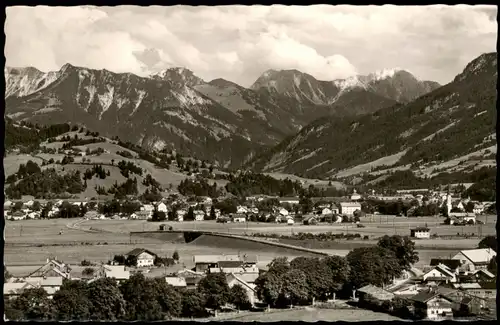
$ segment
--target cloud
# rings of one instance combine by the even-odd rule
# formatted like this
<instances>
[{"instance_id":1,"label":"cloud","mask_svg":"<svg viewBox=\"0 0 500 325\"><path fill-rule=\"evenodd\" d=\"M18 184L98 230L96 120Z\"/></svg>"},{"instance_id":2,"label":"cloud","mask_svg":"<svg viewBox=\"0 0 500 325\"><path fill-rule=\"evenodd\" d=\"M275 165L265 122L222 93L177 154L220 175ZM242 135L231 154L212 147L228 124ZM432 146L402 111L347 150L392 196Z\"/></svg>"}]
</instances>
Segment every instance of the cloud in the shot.
<instances>
[{"instance_id":1,"label":"cloud","mask_svg":"<svg viewBox=\"0 0 500 325\"><path fill-rule=\"evenodd\" d=\"M192 70L204 80L224 78L248 87L267 69L295 69L308 73L321 80L331 80L398 66L410 71L420 78L446 83L462 70L468 62L484 52L495 51L497 37L496 6L391 6L332 6L328 5L302 6L239 6L199 6L143 7L129 6L107 7L8 7L5 28L6 37L5 54L8 66L34 66L42 70L57 70L65 63L120 72L125 71L145 75L173 66L182 66Z\"/></svg>"}]
</instances>

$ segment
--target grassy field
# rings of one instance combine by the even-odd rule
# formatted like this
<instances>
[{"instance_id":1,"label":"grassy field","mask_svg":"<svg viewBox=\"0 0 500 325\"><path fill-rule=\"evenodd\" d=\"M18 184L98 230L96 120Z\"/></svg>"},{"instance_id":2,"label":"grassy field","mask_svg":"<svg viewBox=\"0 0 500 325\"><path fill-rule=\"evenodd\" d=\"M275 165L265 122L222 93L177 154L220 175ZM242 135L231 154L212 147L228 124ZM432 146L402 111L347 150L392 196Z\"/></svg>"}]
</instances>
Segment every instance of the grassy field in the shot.
<instances>
[{"instance_id":1,"label":"grassy field","mask_svg":"<svg viewBox=\"0 0 500 325\"><path fill-rule=\"evenodd\" d=\"M299 181L303 182L303 186L306 188L310 185L318 186L320 187L329 186L328 185L330 181L326 180L314 179L304 178L294 175L290 174L278 173L264 173L264 174L274 178L277 179L285 179L287 178L293 181ZM333 186L337 188L345 188L345 185L343 183L335 181L331 181L332 185Z\"/></svg>"},{"instance_id":2,"label":"grassy field","mask_svg":"<svg viewBox=\"0 0 500 325\"><path fill-rule=\"evenodd\" d=\"M366 228L359 228L352 224L322 224L309 226L298 223L292 226L284 224L275 224L251 222L247 223L232 223L224 224L213 221L189 222L164 222L176 230L191 230L220 232L234 234L271 233L286 235L302 232L307 233L323 233L327 232L338 233L358 233L363 236L367 235L372 239L387 234L410 235L410 228L427 225L431 230L431 234L435 233L441 236L456 236L457 232L464 235L473 233L477 236L480 232L484 236L496 234L495 226L496 222L496 216L481 216L477 219L488 223L484 225L468 226L458 226L442 225L443 218L426 217L418 218L404 218L389 216L376 216L363 218L362 223ZM151 231L158 230L159 224L144 221L100 220L92 220L85 223L85 227L96 227L111 231L121 232L140 231ZM417 245L428 247L433 247L437 245L454 246L466 243L466 239L434 239L416 240Z\"/></svg>"},{"instance_id":3,"label":"grassy field","mask_svg":"<svg viewBox=\"0 0 500 325\"><path fill-rule=\"evenodd\" d=\"M54 219L45 220L5 221L5 247L4 256L6 265L11 266L20 265L29 266L43 263L48 257L55 256L68 263L78 264L84 259L95 261L106 261L116 254L123 254L137 247L147 248L162 256L171 256L175 250L180 251L181 263L190 268L193 256L199 254L232 254L245 253L258 255L261 262L269 261L278 256L287 256L291 258L304 254L274 247L264 248L260 245L243 244L243 246L229 239L222 240L206 238L200 238L190 243L174 242L151 237L131 237L128 232L158 230L158 223L130 220L89 220L82 224L80 230L69 229L65 226L72 224L77 220ZM420 256L419 267L429 263L431 258L446 258L460 250L475 248L479 241L478 237L467 239L432 239L415 241ZM344 256L353 248L374 245L377 240L340 240L332 242L302 242L294 240L279 240L285 243L305 247L332 254ZM219 224L212 221L203 222L167 223L177 230L199 230L225 232L236 234L243 234L248 231L245 224ZM256 223L251 227L259 232L289 233L292 227L283 225ZM314 228L318 232L332 231L332 226L324 225L322 226L301 226L309 231ZM81 230L91 228L107 231L102 233L90 233ZM402 217L397 224L405 227ZM293 227L293 232L298 232L299 227ZM349 231L354 231L359 229L353 228ZM492 220L497 218L488 217ZM62 230L63 234L58 234Z\"/></svg>"},{"instance_id":4,"label":"grassy field","mask_svg":"<svg viewBox=\"0 0 500 325\"><path fill-rule=\"evenodd\" d=\"M272 322L277 321L302 321L306 322L325 321L351 321L355 322L360 321L384 321L401 320L401 319L387 314L361 309L324 309L306 308L304 309L298 309L283 311L252 313L244 316L224 319L224 321Z\"/></svg>"},{"instance_id":5,"label":"grassy field","mask_svg":"<svg viewBox=\"0 0 500 325\"><path fill-rule=\"evenodd\" d=\"M34 157L30 155L24 154L16 155L18 154L11 154L4 156L4 162L3 160L5 177L7 177L17 172L21 164L25 164L30 160L40 165L43 161L42 159Z\"/></svg>"}]
</instances>

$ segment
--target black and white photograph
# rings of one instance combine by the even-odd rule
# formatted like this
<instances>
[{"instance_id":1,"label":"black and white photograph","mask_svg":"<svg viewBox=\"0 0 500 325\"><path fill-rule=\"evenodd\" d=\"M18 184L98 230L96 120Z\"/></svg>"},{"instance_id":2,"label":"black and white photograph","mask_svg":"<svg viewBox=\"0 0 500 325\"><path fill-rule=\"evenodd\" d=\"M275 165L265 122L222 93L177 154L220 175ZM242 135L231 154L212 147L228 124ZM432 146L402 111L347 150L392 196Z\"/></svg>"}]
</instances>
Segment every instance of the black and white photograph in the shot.
<instances>
[{"instance_id":1,"label":"black and white photograph","mask_svg":"<svg viewBox=\"0 0 500 325\"><path fill-rule=\"evenodd\" d=\"M279 321L493 321L497 319L496 155L498 10L496 5L165 5L59 5L6 6L4 27L5 85L3 170L4 174L4 321L202 321L274 322Z\"/></svg>"}]
</instances>

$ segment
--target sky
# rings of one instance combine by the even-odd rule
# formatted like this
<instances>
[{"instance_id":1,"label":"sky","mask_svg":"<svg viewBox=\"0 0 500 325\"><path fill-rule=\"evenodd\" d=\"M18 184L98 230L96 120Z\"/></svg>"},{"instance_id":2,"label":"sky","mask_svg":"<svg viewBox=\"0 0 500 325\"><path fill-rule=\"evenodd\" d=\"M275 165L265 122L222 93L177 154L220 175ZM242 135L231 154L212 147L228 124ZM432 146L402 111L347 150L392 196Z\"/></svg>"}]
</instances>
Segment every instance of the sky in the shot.
<instances>
[{"instance_id":1,"label":"sky","mask_svg":"<svg viewBox=\"0 0 500 325\"><path fill-rule=\"evenodd\" d=\"M44 72L59 70L65 63L96 69L105 69L115 72L128 72L144 76L172 67L186 67L206 81L222 77L248 88L265 70L295 69L309 74L320 80L335 80L359 74L365 75L385 68L399 68L409 71L421 80L431 80L446 84L461 72L467 63L483 53L496 51L497 31L497 6L390 6L335 6L325 5L303 6L234 6L152 6L148 7L128 6L106 7L81 6L75 7L19 6L6 8L5 32L6 36L5 52L6 66L17 67L33 66Z\"/></svg>"}]
</instances>

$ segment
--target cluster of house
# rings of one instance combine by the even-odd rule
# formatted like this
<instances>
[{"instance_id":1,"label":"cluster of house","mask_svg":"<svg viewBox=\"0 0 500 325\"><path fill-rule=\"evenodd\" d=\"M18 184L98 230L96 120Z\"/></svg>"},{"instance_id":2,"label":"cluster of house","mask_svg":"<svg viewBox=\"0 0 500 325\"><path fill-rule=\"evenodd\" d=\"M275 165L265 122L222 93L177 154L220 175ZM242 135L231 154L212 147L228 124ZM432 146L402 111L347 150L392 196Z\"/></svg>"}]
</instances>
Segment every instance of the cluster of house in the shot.
<instances>
[{"instance_id":1,"label":"cluster of house","mask_svg":"<svg viewBox=\"0 0 500 325\"><path fill-rule=\"evenodd\" d=\"M373 189L371 195L365 196L370 199L374 199L384 201L411 201L416 200L420 206L426 203L432 203L436 204L440 207L446 207L449 215L451 211L459 212L463 212L466 210L466 206L471 202L474 204L471 212L475 214L481 214L496 202L485 202L471 201L470 198L453 197L450 193L441 191L436 191L428 189L416 189L412 190L398 190L396 195L384 195L376 194Z\"/></svg>"},{"instance_id":2,"label":"cluster of house","mask_svg":"<svg viewBox=\"0 0 500 325\"><path fill-rule=\"evenodd\" d=\"M370 285L357 289L356 294L360 300L365 299L374 299L381 303L388 301L396 297L402 297L414 302L415 312L425 316L428 320L439 320L452 318L455 311L465 311L471 315L479 315L487 312L496 301L496 276L486 269L491 260L496 257L496 251L489 249L482 249L463 250L448 259L432 259L429 267L422 272L413 268L410 276L385 288Z\"/></svg>"},{"instance_id":3,"label":"cluster of house","mask_svg":"<svg viewBox=\"0 0 500 325\"><path fill-rule=\"evenodd\" d=\"M484 212L492 202L475 203L473 211L468 213L464 211L470 199L454 199L447 193L429 191L424 198L424 194L414 194L403 192L394 197L379 196L374 193L365 197L388 201L399 200L416 200L423 205L423 201L434 202L447 207L450 224L454 224L475 222L476 215ZM155 210L161 212L168 213L174 204L181 207L175 210L175 221L183 222L190 208L194 208L193 212L195 221L203 221L211 213L212 201L211 197L202 197L196 202L188 202L183 198L177 198L170 204L163 201L150 204L141 204L140 210L126 216L122 215L112 216L116 218L146 220L151 219ZM274 215L276 222L286 222L293 225L295 218L294 212L284 206L295 206L299 204L299 197L278 197L279 205L273 207L272 212L262 214L255 205L256 202L275 197L260 195L255 195L246 198L247 204L238 206L236 214L229 216L223 215L219 209L214 209L215 217L220 221L244 222L249 215L263 215L266 219ZM354 190L349 199L343 198L319 197L311 199L315 206L315 211L307 218L321 216L333 216L333 222L342 222L340 215L352 216L357 211L361 211L360 201L364 198ZM4 202L4 217L15 220L40 218L40 211L36 211L32 208L36 200L43 207L48 201L28 199L21 201L23 205L22 209L11 213L10 209L17 203L9 200ZM52 207L48 213L48 217L55 215L59 210L60 205L65 201L78 206L87 204L89 200L68 199L54 201ZM94 211L88 211L85 217L89 219L104 219L105 216Z\"/></svg>"},{"instance_id":4,"label":"cluster of house","mask_svg":"<svg viewBox=\"0 0 500 325\"><path fill-rule=\"evenodd\" d=\"M4 218L14 220L36 219L40 218L41 214L41 210L37 208L35 202L38 202L40 208L44 208L48 203L50 201L42 199L36 200L32 198L27 199L21 200L12 201L14 200L6 200L4 203ZM51 208L46 215L50 218L54 216L58 213L61 206L65 201L73 205L78 206L85 206L88 201L79 199L63 199L51 201L52 204ZM14 211L14 207L18 202L22 204L21 208Z\"/></svg>"},{"instance_id":5,"label":"cluster of house","mask_svg":"<svg viewBox=\"0 0 500 325\"><path fill-rule=\"evenodd\" d=\"M413 268L404 274L401 279L395 279L391 285L382 288L370 284L352 292L355 299L383 302L398 297L406 298L413 302L417 312L431 320L447 319L453 316L454 311L468 310L472 314L479 314L496 302L496 276L487 270L490 260L497 257L493 249L462 250L448 259L432 259L429 267L423 271ZM255 282L261 272L266 271L266 267L260 264L257 257L239 253L238 255L197 255L193 257L194 268L190 269L185 268L175 273L164 276L167 283L177 288L194 289L207 274L225 273L229 287L239 285L244 289L251 304L254 305L259 302L255 287ZM131 270L123 265L111 265L105 264L98 266L92 274L72 276L72 268L56 259L51 259L44 265L26 277L9 279L4 285L4 295L8 298L16 297L26 288L44 288L50 297L58 291L64 279L77 279L92 282L102 277L113 278L119 283L130 278ZM153 266L156 254L146 249L136 248L124 256L135 256L136 268L147 268Z\"/></svg>"},{"instance_id":6,"label":"cluster of house","mask_svg":"<svg viewBox=\"0 0 500 325\"><path fill-rule=\"evenodd\" d=\"M258 278L260 270L257 266L257 256L239 255L198 255L193 258L195 266L191 269L183 269L171 275L165 276L165 281L176 288L195 289L203 277L210 273L225 273L229 287L239 284L245 289L250 302L254 304L257 300L254 281ZM4 283L4 295L7 299L19 296L26 288L43 288L50 298L61 288L64 279L83 280L89 283L103 277L116 279L117 283L130 279L131 270L123 265L103 264L94 269L94 273L85 275L80 273L76 276L71 267L55 259L49 259L45 265L25 277L13 277ZM147 268L153 266L156 254L146 249L138 248L126 254L125 257L134 256L137 268Z\"/></svg>"}]
</instances>

